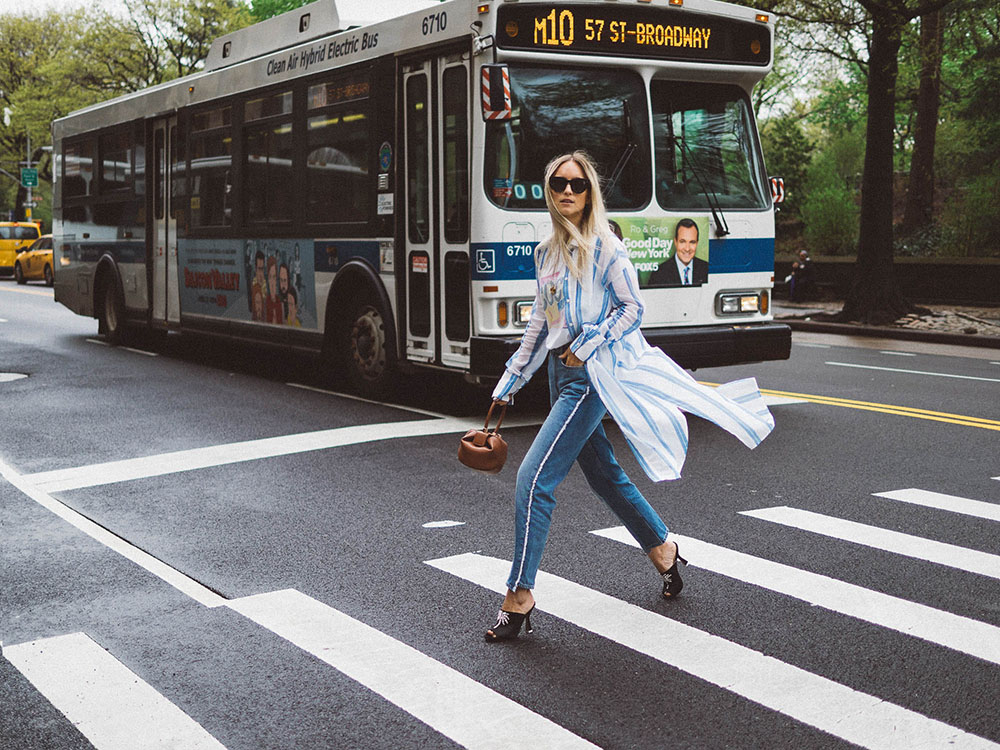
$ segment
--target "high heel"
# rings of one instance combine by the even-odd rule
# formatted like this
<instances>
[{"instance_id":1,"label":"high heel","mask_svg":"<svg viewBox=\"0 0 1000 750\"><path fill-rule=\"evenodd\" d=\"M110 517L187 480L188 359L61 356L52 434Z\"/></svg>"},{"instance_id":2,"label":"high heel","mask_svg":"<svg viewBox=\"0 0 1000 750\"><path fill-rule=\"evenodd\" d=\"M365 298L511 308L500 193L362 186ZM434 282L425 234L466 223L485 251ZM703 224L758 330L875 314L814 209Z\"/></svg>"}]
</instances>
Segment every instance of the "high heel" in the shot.
<instances>
[{"instance_id":1,"label":"high heel","mask_svg":"<svg viewBox=\"0 0 1000 750\"><path fill-rule=\"evenodd\" d=\"M492 642L515 639L519 636L522 624L525 624L525 633L532 633L533 629L530 620L530 616L534 609L534 605L527 613L510 612L502 609L498 612L496 624L485 633L485 641Z\"/></svg>"},{"instance_id":2,"label":"high heel","mask_svg":"<svg viewBox=\"0 0 1000 750\"><path fill-rule=\"evenodd\" d=\"M679 573L678 562L682 563L686 565L687 561L679 555L679 546L675 544L675 559L672 566L661 574L663 585L662 593L663 597L668 599L677 597L683 588L683 582Z\"/></svg>"}]
</instances>

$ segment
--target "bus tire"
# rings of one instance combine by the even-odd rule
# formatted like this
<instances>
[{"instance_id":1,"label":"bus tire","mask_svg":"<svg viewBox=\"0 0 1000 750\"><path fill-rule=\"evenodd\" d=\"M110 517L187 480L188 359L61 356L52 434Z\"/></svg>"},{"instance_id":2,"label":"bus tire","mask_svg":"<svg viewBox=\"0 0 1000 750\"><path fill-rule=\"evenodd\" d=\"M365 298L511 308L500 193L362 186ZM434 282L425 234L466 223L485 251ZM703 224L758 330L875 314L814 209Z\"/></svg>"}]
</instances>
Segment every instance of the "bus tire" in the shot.
<instances>
[{"instance_id":1,"label":"bus tire","mask_svg":"<svg viewBox=\"0 0 1000 750\"><path fill-rule=\"evenodd\" d=\"M392 344L388 339L385 314L372 295L362 291L354 296L347 305L345 321L339 346L343 361L344 371L349 382L358 393L371 398L383 398L390 393L395 373L395 354Z\"/></svg>"},{"instance_id":2,"label":"bus tire","mask_svg":"<svg viewBox=\"0 0 1000 750\"><path fill-rule=\"evenodd\" d=\"M125 320L123 296L113 273L105 273L97 295L98 305L97 311L99 324L98 332L103 335L110 344L117 345L123 342L125 337Z\"/></svg>"},{"instance_id":3,"label":"bus tire","mask_svg":"<svg viewBox=\"0 0 1000 750\"><path fill-rule=\"evenodd\" d=\"M46 264L44 268L44 278L46 286L51 287L54 285L54 277L52 269L50 265Z\"/></svg>"},{"instance_id":4,"label":"bus tire","mask_svg":"<svg viewBox=\"0 0 1000 750\"><path fill-rule=\"evenodd\" d=\"M26 279L24 276L20 263L15 263L14 272L15 279L17 284L22 285L26 284Z\"/></svg>"}]
</instances>

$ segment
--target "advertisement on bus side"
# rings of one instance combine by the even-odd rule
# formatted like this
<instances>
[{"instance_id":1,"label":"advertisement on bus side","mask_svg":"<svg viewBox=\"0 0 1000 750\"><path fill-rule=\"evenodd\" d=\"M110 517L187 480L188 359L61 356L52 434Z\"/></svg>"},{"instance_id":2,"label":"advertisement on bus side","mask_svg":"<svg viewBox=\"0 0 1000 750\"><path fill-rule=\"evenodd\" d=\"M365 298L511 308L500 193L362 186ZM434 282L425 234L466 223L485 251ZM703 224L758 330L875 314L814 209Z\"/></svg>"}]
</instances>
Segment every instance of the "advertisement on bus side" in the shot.
<instances>
[{"instance_id":1,"label":"advertisement on bus side","mask_svg":"<svg viewBox=\"0 0 1000 750\"><path fill-rule=\"evenodd\" d=\"M225 240L196 239L179 242L180 289L181 307L184 312L234 320L316 329L317 325L312 240L276 239Z\"/></svg>"}]
</instances>

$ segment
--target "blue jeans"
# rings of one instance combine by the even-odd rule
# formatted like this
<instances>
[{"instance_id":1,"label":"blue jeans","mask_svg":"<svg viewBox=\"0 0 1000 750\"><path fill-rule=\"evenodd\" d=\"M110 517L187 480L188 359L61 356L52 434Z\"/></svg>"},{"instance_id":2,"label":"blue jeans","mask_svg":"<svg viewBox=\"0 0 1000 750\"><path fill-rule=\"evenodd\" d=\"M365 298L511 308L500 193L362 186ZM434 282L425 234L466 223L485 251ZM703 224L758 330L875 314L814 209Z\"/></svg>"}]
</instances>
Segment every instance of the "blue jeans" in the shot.
<instances>
[{"instance_id":1,"label":"blue jeans","mask_svg":"<svg viewBox=\"0 0 1000 750\"><path fill-rule=\"evenodd\" d=\"M507 585L510 590L533 588L548 534L555 502L554 491L568 473L573 462L577 460L591 488L608 506L646 552L665 542L668 532L667 527L616 461L612 447L601 424L607 411L590 382L585 367L568 367L554 353L549 356L548 368L551 410L519 468L516 487L515 553Z\"/></svg>"}]
</instances>

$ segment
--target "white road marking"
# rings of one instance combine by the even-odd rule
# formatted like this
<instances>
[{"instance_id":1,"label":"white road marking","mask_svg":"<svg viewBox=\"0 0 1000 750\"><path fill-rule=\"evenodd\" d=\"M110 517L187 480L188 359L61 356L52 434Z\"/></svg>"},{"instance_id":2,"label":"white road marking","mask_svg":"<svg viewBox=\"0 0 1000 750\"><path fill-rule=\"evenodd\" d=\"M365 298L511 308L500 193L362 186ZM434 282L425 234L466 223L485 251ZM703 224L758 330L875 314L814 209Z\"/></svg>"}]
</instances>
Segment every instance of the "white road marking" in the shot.
<instances>
[{"instance_id":1,"label":"white road marking","mask_svg":"<svg viewBox=\"0 0 1000 750\"><path fill-rule=\"evenodd\" d=\"M537 608L571 623L834 736L867 748L928 749L951 745L964 748L996 748L1000 745L910 710L853 689L738 644L545 572L539 572L537 579ZM501 594L511 562L475 554L465 554L430 561L426 564ZM654 701L649 710L658 709Z\"/></svg>"},{"instance_id":2,"label":"white road marking","mask_svg":"<svg viewBox=\"0 0 1000 750\"><path fill-rule=\"evenodd\" d=\"M0 374L0 383L8 382L12 382L21 379L27 378L28 376L22 373L13 373L5 372Z\"/></svg>"},{"instance_id":3,"label":"white road marking","mask_svg":"<svg viewBox=\"0 0 1000 750\"><path fill-rule=\"evenodd\" d=\"M801 342L793 342L793 345L798 346L810 348L825 349L829 349L833 346L824 344Z\"/></svg>"},{"instance_id":4,"label":"white road marking","mask_svg":"<svg viewBox=\"0 0 1000 750\"><path fill-rule=\"evenodd\" d=\"M172 567L133 545L42 491L27 477L21 476L8 465L0 460L0 475L23 493L79 530L207 607L217 607L226 603L226 599Z\"/></svg>"},{"instance_id":5,"label":"white road marking","mask_svg":"<svg viewBox=\"0 0 1000 750\"><path fill-rule=\"evenodd\" d=\"M414 407L378 401L369 399L353 394L329 390L292 382L288 382L286 385L292 387L361 402L382 406L386 406L424 415L430 417L445 419L450 417L447 415L420 409Z\"/></svg>"},{"instance_id":6,"label":"white road marking","mask_svg":"<svg viewBox=\"0 0 1000 750\"><path fill-rule=\"evenodd\" d=\"M150 357L157 357L160 355L156 352L152 352L131 347L121 345L112 348L124 350ZM101 345L107 347L112 347L112 346L109 342L98 339L88 338L85 340L90 343Z\"/></svg>"},{"instance_id":7,"label":"white road marking","mask_svg":"<svg viewBox=\"0 0 1000 750\"><path fill-rule=\"evenodd\" d=\"M449 418L361 425L232 443L38 473L28 476L37 486L51 492L64 491L248 461L275 457L381 440L451 433L461 434L471 428L481 426L481 421L459 418ZM517 420L508 420L504 426L519 426Z\"/></svg>"},{"instance_id":8,"label":"white road marking","mask_svg":"<svg viewBox=\"0 0 1000 750\"><path fill-rule=\"evenodd\" d=\"M447 520L440 521L436 521L424 523L421 527L425 528L446 528L464 525L466 524L466 522Z\"/></svg>"},{"instance_id":9,"label":"white road marking","mask_svg":"<svg viewBox=\"0 0 1000 750\"><path fill-rule=\"evenodd\" d=\"M829 361L825 365L860 369L922 375L958 379L1000 383L1000 379L935 372L884 367Z\"/></svg>"},{"instance_id":10,"label":"white road marking","mask_svg":"<svg viewBox=\"0 0 1000 750\"><path fill-rule=\"evenodd\" d=\"M882 350L879 353L887 355L895 356L910 357L914 357L918 356L915 353L898 351Z\"/></svg>"},{"instance_id":11,"label":"white road marking","mask_svg":"<svg viewBox=\"0 0 1000 750\"><path fill-rule=\"evenodd\" d=\"M1000 665L1000 628L977 620L954 614L790 566L757 557L688 537L671 533L669 537L681 546L692 567L697 567L807 602L820 607L980 658ZM638 548L638 544L623 526L590 532L596 535Z\"/></svg>"},{"instance_id":12,"label":"white road marking","mask_svg":"<svg viewBox=\"0 0 1000 750\"><path fill-rule=\"evenodd\" d=\"M229 607L330 665L464 747L490 749L531 745L543 748L591 748L595 746L551 721L407 645L296 590L286 590L231 600Z\"/></svg>"},{"instance_id":13,"label":"white road marking","mask_svg":"<svg viewBox=\"0 0 1000 750\"><path fill-rule=\"evenodd\" d=\"M225 748L195 721L82 632L2 648L3 654L98 750L131 750L140 744L146 750L183 748L193 750Z\"/></svg>"},{"instance_id":14,"label":"white road marking","mask_svg":"<svg viewBox=\"0 0 1000 750\"><path fill-rule=\"evenodd\" d=\"M1000 556L924 538L785 506L740 512L745 515L838 539L994 578L1000 579Z\"/></svg>"},{"instance_id":15,"label":"white road marking","mask_svg":"<svg viewBox=\"0 0 1000 750\"><path fill-rule=\"evenodd\" d=\"M912 488L872 494L875 496L976 517L994 521L1000 521L1000 505L919 489Z\"/></svg>"}]
</instances>

